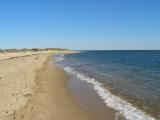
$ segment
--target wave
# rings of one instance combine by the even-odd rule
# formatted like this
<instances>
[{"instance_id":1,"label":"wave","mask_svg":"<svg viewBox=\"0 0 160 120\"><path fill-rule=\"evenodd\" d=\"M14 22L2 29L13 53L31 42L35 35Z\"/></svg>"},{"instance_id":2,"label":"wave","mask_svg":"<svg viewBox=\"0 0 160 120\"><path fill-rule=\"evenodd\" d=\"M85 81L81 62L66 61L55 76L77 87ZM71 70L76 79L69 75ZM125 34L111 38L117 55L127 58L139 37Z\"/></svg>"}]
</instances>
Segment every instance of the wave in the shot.
<instances>
[{"instance_id":1,"label":"wave","mask_svg":"<svg viewBox=\"0 0 160 120\"><path fill-rule=\"evenodd\" d=\"M61 61L65 59L64 56L64 54L55 54L54 57L55 62Z\"/></svg>"},{"instance_id":2,"label":"wave","mask_svg":"<svg viewBox=\"0 0 160 120\"><path fill-rule=\"evenodd\" d=\"M63 69L67 72L75 75L82 80L86 81L88 83L92 84L94 88L98 94L104 101L107 107L109 107L116 110L117 112L123 116L128 120L155 120L154 118L149 115L146 114L142 111L133 106L129 103L126 101L121 99L117 96L114 95L109 91L105 88L104 88L102 84L93 78L91 78L87 76L84 74L78 72L73 69L74 68L69 67L66 67Z\"/></svg>"}]
</instances>

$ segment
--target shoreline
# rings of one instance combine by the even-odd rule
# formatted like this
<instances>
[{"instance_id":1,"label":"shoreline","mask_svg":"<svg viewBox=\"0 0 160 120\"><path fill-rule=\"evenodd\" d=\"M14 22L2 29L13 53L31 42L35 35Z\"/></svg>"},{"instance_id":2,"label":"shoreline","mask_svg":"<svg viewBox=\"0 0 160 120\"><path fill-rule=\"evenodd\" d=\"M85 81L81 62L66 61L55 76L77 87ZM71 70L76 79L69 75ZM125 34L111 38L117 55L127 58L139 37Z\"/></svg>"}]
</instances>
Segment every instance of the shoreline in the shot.
<instances>
[{"instance_id":1,"label":"shoreline","mask_svg":"<svg viewBox=\"0 0 160 120\"><path fill-rule=\"evenodd\" d=\"M114 109L107 107L104 101L103 100L97 93L91 84L89 84L84 81L83 81L75 76L76 75L70 74L69 73L70 79L67 84L67 86L70 91L73 95L75 100L91 115L94 119L95 120L125 120L122 116L118 115L116 111Z\"/></svg>"},{"instance_id":2,"label":"shoreline","mask_svg":"<svg viewBox=\"0 0 160 120\"><path fill-rule=\"evenodd\" d=\"M153 120L157 119L155 117L149 114L135 106L131 103L120 97L114 94L112 94L112 92L105 87L97 80L93 78L89 77L85 74L77 71L72 67L66 66L64 65L63 67L63 63L62 61L62 66L60 65L67 73L71 74L71 76L75 76L75 78L73 79L78 79L85 82L86 83L82 85L84 86L80 86L84 89L87 89L82 87L86 86L84 85L89 83L95 93L98 94L98 98L99 96L102 100L103 98L103 103L105 103L105 105L108 109L108 107L118 112L115 112L116 116L118 115L118 117L127 119L140 119ZM70 90L76 95L74 96L78 96L78 100L80 97L75 93L76 89L81 85L80 82L77 86L77 88L75 87L71 87L75 85L70 85L71 89L73 89L74 90ZM77 91L83 91L81 88ZM85 103L80 102L83 104ZM83 102L85 102L84 99ZM72 81L74 82L76 81ZM73 84L72 82L71 84ZM65 57L64 58L65 60Z\"/></svg>"},{"instance_id":3,"label":"shoreline","mask_svg":"<svg viewBox=\"0 0 160 120\"><path fill-rule=\"evenodd\" d=\"M98 97L100 97L103 101L104 104L105 102L105 107L110 109L115 110L116 117L116 120L122 119L123 120L135 120L133 119L141 120L145 119L146 120L155 120L157 119L152 116L151 116L140 109L132 105L132 104L116 95L111 93L108 89L104 88L101 83L97 81L93 78L91 78L75 71L71 68L68 67L64 69L70 74L75 76L80 80L86 84L93 89L94 93L97 93Z\"/></svg>"},{"instance_id":4,"label":"shoreline","mask_svg":"<svg viewBox=\"0 0 160 120\"><path fill-rule=\"evenodd\" d=\"M56 65L53 61L53 55L58 53L51 53L42 53L18 56L10 57L12 58L4 59L0 60L0 66L1 64L0 73L0 85L4 84L4 86L0 87L1 97L4 98L0 100L0 105L2 106L0 109L1 114L0 115L0 119L7 120L53 120L51 119L60 120L100 120L98 119L105 120L107 119L112 120L116 119L117 120L123 120L124 118L120 116L118 118L116 112L113 108L107 107L105 103L92 86L92 84L89 84L85 81L78 80L71 78L70 74L64 69ZM70 54L68 52L61 54ZM5 99L9 99L6 102Z\"/></svg>"}]
</instances>

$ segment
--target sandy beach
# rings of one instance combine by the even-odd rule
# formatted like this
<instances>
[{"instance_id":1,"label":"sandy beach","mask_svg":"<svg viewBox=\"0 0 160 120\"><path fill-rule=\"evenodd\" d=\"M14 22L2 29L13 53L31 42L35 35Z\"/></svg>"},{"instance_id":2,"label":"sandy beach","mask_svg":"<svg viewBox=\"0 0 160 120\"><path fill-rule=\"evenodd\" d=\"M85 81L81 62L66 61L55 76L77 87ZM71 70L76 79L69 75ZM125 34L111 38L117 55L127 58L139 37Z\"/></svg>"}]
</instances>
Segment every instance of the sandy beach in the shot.
<instances>
[{"instance_id":1,"label":"sandy beach","mask_svg":"<svg viewBox=\"0 0 160 120\"><path fill-rule=\"evenodd\" d=\"M68 73L65 68L59 66L60 64L53 62L57 60L56 59L57 54L61 56L61 54L70 54L76 52L67 50L63 51L48 51L39 51L35 52L31 51L21 52L4 52L0 53L0 106L0 120L125 120L125 118L115 110L108 107L104 101L97 93L92 84L88 83L77 77L73 74ZM139 119L154 120L153 118L137 110L136 113L140 113L141 115L137 117ZM131 106L129 109L135 109ZM111 94L108 98L112 98ZM129 115L136 115L131 113ZM115 100L114 103L118 103ZM79 61L74 61L75 63ZM133 119L132 117L128 119Z\"/></svg>"},{"instance_id":2,"label":"sandy beach","mask_svg":"<svg viewBox=\"0 0 160 120\"><path fill-rule=\"evenodd\" d=\"M58 52L49 51L45 52L35 52L14 53L0 54L0 95L1 96L0 103L0 120L58 120L90 120L89 116L86 113L74 100L70 93L67 89L65 85L68 79L68 77L63 70L59 68L55 65L50 63L51 61L51 55ZM69 52L64 52L67 53Z\"/></svg>"}]
</instances>

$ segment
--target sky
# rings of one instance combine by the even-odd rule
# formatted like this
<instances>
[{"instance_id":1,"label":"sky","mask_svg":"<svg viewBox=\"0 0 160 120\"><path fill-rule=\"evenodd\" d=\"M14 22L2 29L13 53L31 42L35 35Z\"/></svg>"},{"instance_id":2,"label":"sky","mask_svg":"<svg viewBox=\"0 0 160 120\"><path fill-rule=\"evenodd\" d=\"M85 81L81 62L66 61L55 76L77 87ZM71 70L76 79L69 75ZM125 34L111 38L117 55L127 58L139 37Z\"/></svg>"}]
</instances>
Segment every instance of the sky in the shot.
<instances>
[{"instance_id":1,"label":"sky","mask_svg":"<svg viewBox=\"0 0 160 120\"><path fill-rule=\"evenodd\" d=\"M41 48L51 47L81 50L134 50L149 49L160 50L160 0L0 0L0 48L4 49L11 48L34 48L32 47Z\"/></svg>"}]
</instances>

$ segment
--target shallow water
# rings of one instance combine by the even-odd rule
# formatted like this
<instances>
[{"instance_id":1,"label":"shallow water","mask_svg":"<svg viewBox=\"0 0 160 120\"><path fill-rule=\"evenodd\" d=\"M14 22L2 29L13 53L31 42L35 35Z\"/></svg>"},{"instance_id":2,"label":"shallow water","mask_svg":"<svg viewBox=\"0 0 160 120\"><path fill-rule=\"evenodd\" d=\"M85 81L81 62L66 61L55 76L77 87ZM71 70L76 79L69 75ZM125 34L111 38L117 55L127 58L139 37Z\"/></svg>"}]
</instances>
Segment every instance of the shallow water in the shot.
<instances>
[{"instance_id":1,"label":"shallow water","mask_svg":"<svg viewBox=\"0 0 160 120\"><path fill-rule=\"evenodd\" d=\"M107 93L99 89L102 88L106 90L112 95L118 95L122 100L129 101L125 103L118 101L116 105L120 105L119 108L115 105L109 105L113 108L120 111L120 106L125 106L127 111L130 106L125 104L128 103L132 103L131 107L136 108L137 112L134 112L134 109L129 109L130 113L124 111L119 112L126 117L127 114L133 115L132 117L128 117L128 119L133 119L137 117L139 119L144 117L151 118L150 116L146 116L140 111L144 111L158 119L160 115L160 51L83 51L77 54L72 54L63 56L62 55L58 57L65 59L60 61L57 63L66 69L66 71L74 73L80 75L76 77L83 79L88 79L93 80L101 84L97 90L98 94L103 98L107 105L117 99L114 98L110 101L102 95ZM126 105L119 104L121 102ZM92 86L97 87L96 84Z\"/></svg>"},{"instance_id":2,"label":"shallow water","mask_svg":"<svg viewBox=\"0 0 160 120\"><path fill-rule=\"evenodd\" d=\"M123 117L116 115L116 111L105 106L105 104L101 98L96 93L93 87L92 88L92 84L86 84L86 82L81 80L78 78L77 78L75 74L68 74L70 75L70 79L67 83L67 85L70 91L74 97L75 99L82 107L92 118L92 120L126 120L121 118Z\"/></svg>"}]
</instances>

